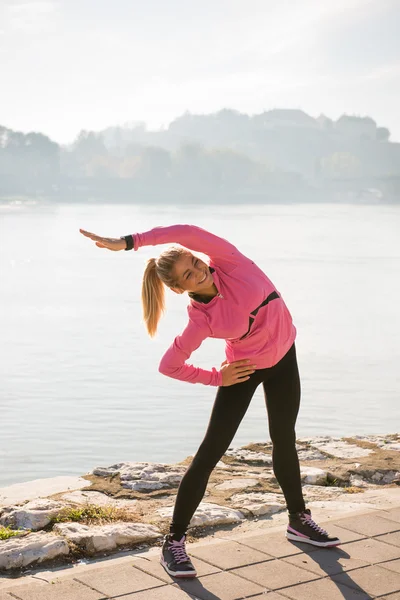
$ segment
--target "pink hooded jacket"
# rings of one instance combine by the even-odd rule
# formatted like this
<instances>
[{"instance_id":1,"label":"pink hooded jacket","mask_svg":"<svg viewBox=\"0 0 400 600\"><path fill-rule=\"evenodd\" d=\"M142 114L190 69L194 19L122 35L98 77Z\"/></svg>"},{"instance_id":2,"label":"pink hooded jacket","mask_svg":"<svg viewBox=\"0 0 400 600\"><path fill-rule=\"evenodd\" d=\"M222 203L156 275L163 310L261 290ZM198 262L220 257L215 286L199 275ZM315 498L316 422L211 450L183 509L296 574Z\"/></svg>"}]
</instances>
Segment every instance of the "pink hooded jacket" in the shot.
<instances>
[{"instance_id":1,"label":"pink hooded jacket","mask_svg":"<svg viewBox=\"0 0 400 600\"><path fill-rule=\"evenodd\" d=\"M206 304L191 298L188 307L189 322L181 334L177 336L162 358L158 370L167 376L192 383L199 383L216 386L222 386L222 373L219 369L205 370L185 363L207 337L225 339L226 343L225 352L228 363L243 359L250 359L257 369L272 367L283 358L294 342L296 335L296 330L292 322L292 318L283 300L270 279L248 258L229 242L197 226L183 224L164 227L156 227L147 232L133 234L135 251L144 246L172 243L177 243L191 250L206 254L210 259L210 270L219 294Z\"/></svg>"}]
</instances>

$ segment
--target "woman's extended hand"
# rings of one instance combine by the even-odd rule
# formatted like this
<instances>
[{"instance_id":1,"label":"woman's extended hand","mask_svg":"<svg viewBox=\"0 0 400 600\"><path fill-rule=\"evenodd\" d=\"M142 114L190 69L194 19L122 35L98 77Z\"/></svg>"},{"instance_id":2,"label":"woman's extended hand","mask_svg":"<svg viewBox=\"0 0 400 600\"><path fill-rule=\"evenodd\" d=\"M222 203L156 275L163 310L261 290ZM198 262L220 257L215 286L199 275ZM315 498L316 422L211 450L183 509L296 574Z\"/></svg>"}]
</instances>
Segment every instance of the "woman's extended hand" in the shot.
<instances>
[{"instance_id":1,"label":"woman's extended hand","mask_svg":"<svg viewBox=\"0 0 400 600\"><path fill-rule=\"evenodd\" d=\"M222 379L223 381L222 386L229 386L245 381L249 379L251 374L255 371L255 365L249 365L250 359L235 361L229 364L225 361L221 364Z\"/></svg>"},{"instance_id":2,"label":"woman's extended hand","mask_svg":"<svg viewBox=\"0 0 400 600\"><path fill-rule=\"evenodd\" d=\"M126 246L126 241L123 239L102 237L84 230L80 229L79 231L85 236L95 241L96 245L101 248L105 248L114 251L125 250Z\"/></svg>"}]
</instances>

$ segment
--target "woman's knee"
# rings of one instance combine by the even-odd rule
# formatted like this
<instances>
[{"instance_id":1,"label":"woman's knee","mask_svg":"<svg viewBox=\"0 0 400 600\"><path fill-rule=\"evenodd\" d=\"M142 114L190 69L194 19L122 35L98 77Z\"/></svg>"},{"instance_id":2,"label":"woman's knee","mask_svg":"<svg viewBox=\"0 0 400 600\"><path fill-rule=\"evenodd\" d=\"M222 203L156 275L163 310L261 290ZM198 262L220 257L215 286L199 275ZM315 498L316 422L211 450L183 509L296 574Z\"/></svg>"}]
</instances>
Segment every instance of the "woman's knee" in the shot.
<instances>
[{"instance_id":1,"label":"woman's knee","mask_svg":"<svg viewBox=\"0 0 400 600\"><path fill-rule=\"evenodd\" d=\"M277 448L278 447L282 447L295 446L296 442L296 434L294 426L293 428L288 428L284 430L274 431L270 431L270 436L273 447Z\"/></svg>"},{"instance_id":2,"label":"woman's knee","mask_svg":"<svg viewBox=\"0 0 400 600\"><path fill-rule=\"evenodd\" d=\"M192 462L189 468L195 470L207 471L211 472L219 461L224 452L217 448L206 446L200 446L199 450L194 457Z\"/></svg>"}]
</instances>

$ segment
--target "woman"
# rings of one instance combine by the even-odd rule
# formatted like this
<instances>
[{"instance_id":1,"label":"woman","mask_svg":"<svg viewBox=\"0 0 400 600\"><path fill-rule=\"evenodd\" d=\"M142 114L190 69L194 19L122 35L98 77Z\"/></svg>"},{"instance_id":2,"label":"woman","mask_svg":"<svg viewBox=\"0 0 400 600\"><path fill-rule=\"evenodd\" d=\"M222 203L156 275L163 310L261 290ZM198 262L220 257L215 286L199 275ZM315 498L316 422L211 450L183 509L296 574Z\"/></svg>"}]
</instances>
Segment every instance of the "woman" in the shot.
<instances>
[{"instance_id":1,"label":"woman","mask_svg":"<svg viewBox=\"0 0 400 600\"><path fill-rule=\"evenodd\" d=\"M187 291L190 298L188 309L189 322L183 332L177 337L161 359L159 371L165 375L191 383L199 383L218 387L206 435L179 486L169 535L165 536L162 550L161 563L169 574L176 577L196 577L196 572L185 550L186 533L191 519L204 495L210 474L229 446L259 384L263 385L269 422L274 473L284 495L289 515L287 538L322 547L339 545L340 539L330 536L312 520L310 510L306 509L302 493L299 463L295 443L295 426L300 400L300 386L294 341L296 333L291 316L279 293L266 275L231 243L196 226L190 225L176 225L167 227L158 227L146 232L116 238L105 238L80 229L82 234L95 241L98 247L115 251L137 249L144 246L178 242L182 247L170 247L156 259L149 259L144 274L142 288L143 316L149 335L154 337L164 306L165 285L179 295ZM219 369L206 370L185 363L207 337L226 339L226 360ZM211 261L207 264L191 253L188 249L206 254Z\"/></svg>"}]
</instances>

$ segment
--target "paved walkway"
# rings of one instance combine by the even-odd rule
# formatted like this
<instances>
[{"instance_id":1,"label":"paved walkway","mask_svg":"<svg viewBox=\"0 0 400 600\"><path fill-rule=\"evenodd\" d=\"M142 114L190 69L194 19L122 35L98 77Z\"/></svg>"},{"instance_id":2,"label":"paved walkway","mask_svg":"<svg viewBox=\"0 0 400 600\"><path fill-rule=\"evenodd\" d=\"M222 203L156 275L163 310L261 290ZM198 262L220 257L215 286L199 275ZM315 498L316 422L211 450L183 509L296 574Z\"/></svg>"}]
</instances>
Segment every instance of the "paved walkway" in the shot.
<instances>
[{"instance_id":1,"label":"paved walkway","mask_svg":"<svg viewBox=\"0 0 400 600\"><path fill-rule=\"evenodd\" d=\"M258 600L362 600L373 598L400 600L400 507L370 512L333 520L325 524L329 532L340 537L343 543L339 548L319 549L289 542L284 536L284 528L223 538L223 531L210 541L188 545L188 550L198 571L198 579L174 581L167 575L158 562L159 548L153 548L146 553L110 558L90 564L42 572L16 580L8 580L0 577L0 600L237 600L247 598Z\"/></svg>"}]
</instances>

